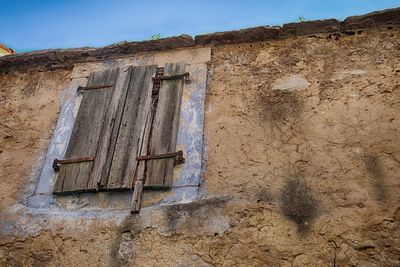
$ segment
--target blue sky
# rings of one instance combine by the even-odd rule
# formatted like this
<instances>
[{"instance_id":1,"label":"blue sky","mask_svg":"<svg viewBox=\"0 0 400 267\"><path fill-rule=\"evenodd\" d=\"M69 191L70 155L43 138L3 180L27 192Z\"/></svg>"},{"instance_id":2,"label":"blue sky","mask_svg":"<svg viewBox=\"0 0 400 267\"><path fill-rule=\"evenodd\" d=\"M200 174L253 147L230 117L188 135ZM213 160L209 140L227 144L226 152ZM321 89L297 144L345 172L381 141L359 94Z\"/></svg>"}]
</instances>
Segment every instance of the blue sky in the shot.
<instances>
[{"instance_id":1,"label":"blue sky","mask_svg":"<svg viewBox=\"0 0 400 267\"><path fill-rule=\"evenodd\" d=\"M274 1L270 0L260 1L253 0L241 1L208 0L188 1L164 1L153 0L149 1L121 0L79 0L52 0L0 0L0 42L19 52L50 48L62 48L91 46L98 47L126 40L130 41L150 39L153 34L160 34L164 37L186 33L192 35L264 25L280 25L284 23L298 21L299 16L303 16L308 20L331 18L343 19L348 16L362 14L387 8L400 7L400 0L308 0L300 1L288 0Z\"/></svg>"}]
</instances>

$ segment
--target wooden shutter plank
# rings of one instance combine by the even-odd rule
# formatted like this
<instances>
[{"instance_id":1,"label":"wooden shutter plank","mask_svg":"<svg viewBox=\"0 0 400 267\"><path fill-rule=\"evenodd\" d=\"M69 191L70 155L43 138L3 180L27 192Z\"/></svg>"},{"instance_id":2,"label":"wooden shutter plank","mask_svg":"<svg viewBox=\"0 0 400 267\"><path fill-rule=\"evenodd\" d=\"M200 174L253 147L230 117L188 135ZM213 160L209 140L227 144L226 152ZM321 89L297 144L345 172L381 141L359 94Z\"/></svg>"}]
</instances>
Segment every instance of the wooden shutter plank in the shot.
<instances>
[{"instance_id":1,"label":"wooden shutter plank","mask_svg":"<svg viewBox=\"0 0 400 267\"><path fill-rule=\"evenodd\" d=\"M146 161L139 161L137 165L136 178L134 184L135 189L133 194L131 206L131 211L139 211L142 203L142 192L144 184L145 178L145 170L147 163ZM145 130L141 147L140 155L146 156L148 152L149 140L152 126L153 116L155 109L155 99L152 99L152 102L150 110L146 119Z\"/></svg>"},{"instance_id":2,"label":"wooden shutter plank","mask_svg":"<svg viewBox=\"0 0 400 267\"><path fill-rule=\"evenodd\" d=\"M123 107L122 117L115 146L114 153L109 155L112 157L110 171L107 185L107 189L131 189L133 185L134 179L136 174L137 162L136 158L139 154L143 140L146 122L151 106L151 96L153 84L152 79L155 75L157 68L156 64L151 66L137 67L133 67L125 104Z\"/></svg>"},{"instance_id":3,"label":"wooden shutter plank","mask_svg":"<svg viewBox=\"0 0 400 267\"><path fill-rule=\"evenodd\" d=\"M94 161L91 175L89 180L88 187L95 188L98 186L100 189L105 187L107 183L112 158L119 129L124 105L127 94L132 70L132 66L128 67L120 68L119 73L108 110L104 121L104 125L101 134L95 161Z\"/></svg>"},{"instance_id":4,"label":"wooden shutter plank","mask_svg":"<svg viewBox=\"0 0 400 267\"><path fill-rule=\"evenodd\" d=\"M150 140L149 141L149 155L154 155L175 152L176 150L177 137L179 124L181 100L183 89L183 79L177 80L168 80L162 81L156 113L154 118L153 127ZM148 161L146 184L147 187L171 187L172 183L174 163L174 159L166 159L152 160ZM185 72L185 64L181 63L175 63L173 64L166 64L164 68L164 75L168 76L181 74Z\"/></svg>"},{"instance_id":5,"label":"wooden shutter plank","mask_svg":"<svg viewBox=\"0 0 400 267\"><path fill-rule=\"evenodd\" d=\"M111 87L97 90L83 91L83 96L65 156L67 158L95 157L97 146L101 132L105 115L110 101L113 89ZM93 162L82 162L84 163L61 165L55 187L53 193L68 192L92 191L96 188L88 188L88 182ZM88 80L88 86L100 85L105 84L114 83L118 73L118 69L112 69L104 71L93 73Z\"/></svg>"}]
</instances>

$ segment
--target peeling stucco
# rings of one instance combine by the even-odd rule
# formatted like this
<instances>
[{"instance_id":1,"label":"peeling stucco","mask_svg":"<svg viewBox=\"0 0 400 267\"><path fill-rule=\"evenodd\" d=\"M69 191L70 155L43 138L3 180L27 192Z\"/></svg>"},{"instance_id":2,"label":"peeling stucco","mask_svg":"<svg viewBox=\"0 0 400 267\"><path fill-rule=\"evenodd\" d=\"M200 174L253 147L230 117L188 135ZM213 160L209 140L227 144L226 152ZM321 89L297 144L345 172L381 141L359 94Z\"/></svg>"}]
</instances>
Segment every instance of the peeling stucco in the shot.
<instances>
[{"instance_id":1,"label":"peeling stucco","mask_svg":"<svg viewBox=\"0 0 400 267\"><path fill-rule=\"evenodd\" d=\"M77 65L72 72L70 84L62 90L61 97L62 106L52 140L44 157L40 159L32 174L32 188L27 190L24 204L19 203L9 209L9 214L18 214L23 213L33 217L39 216L48 218L52 220L63 220L69 217L71 228L84 218L87 223L92 219L100 220L105 219L109 225L123 220L129 213L132 192L110 192L90 193L67 196L53 196L52 189L56 176L52 166L52 161L56 158L63 158L78 110L81 98L76 92L77 87L86 85L88 75L91 71L111 67L131 65L144 65L157 64L161 66L168 62L183 62L187 63L186 70L191 74L191 84L185 84L182 99L177 146L184 151L186 163L175 168L172 189L167 191L146 191L144 197L144 209L176 203L188 203L198 199L201 180L203 156L204 100L205 100L207 68L206 63L210 58L210 49L202 48L163 54L148 55L135 58L123 58L106 62L89 63ZM32 234L38 229L45 228L46 223L34 223L21 220L16 224ZM14 230L11 226L15 224L11 222L2 228L3 233ZM145 210L140 216L146 216Z\"/></svg>"}]
</instances>

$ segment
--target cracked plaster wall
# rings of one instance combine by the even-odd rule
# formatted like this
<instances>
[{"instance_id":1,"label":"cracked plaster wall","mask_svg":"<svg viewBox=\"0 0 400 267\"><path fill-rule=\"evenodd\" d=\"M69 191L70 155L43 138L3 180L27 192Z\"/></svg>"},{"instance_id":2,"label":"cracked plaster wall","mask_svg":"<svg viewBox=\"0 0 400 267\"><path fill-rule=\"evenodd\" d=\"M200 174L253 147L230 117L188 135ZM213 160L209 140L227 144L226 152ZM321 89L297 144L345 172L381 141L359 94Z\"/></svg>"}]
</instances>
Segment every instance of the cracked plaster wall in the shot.
<instances>
[{"instance_id":1,"label":"cracked plaster wall","mask_svg":"<svg viewBox=\"0 0 400 267\"><path fill-rule=\"evenodd\" d=\"M30 170L39 156L44 154L50 135L47 129L54 129L60 102L56 101L51 110L51 100L42 100L41 94L47 94L48 86L53 84L59 88L68 83L69 72L32 73L30 78L21 73L10 73L0 78L0 83L14 98L3 97L4 107L11 112L4 122L9 128L1 128L1 168L9 173L7 190L3 189L2 221L14 221L15 226L35 222L29 232L10 229L0 239L0 264L7 266L46 266L83 264L89 266L378 266L396 266L400 264L400 200L399 190L400 106L400 32L398 27L390 30L368 29L351 36L344 34L325 34L258 43L218 46L212 48L212 58L208 65L208 79L205 112L206 167L198 201L146 209L138 216L129 216L123 211L99 215L89 211L78 219L60 212L59 216L47 216L41 213L21 216L10 212L9 207L19 201L17 195L25 189ZM7 166L20 157L19 152L11 150L16 146L31 153L21 163L18 173ZM33 95L23 96L36 77L41 83ZM37 131L16 132L29 121L36 123ZM22 120L17 111L29 103L32 113ZM42 146L29 148L28 144L34 137L43 139ZM40 100L45 102L42 114L36 102ZM45 113L53 120L40 119ZM51 96L57 100L59 90ZM39 120L48 127L39 127Z\"/></svg>"}]
</instances>

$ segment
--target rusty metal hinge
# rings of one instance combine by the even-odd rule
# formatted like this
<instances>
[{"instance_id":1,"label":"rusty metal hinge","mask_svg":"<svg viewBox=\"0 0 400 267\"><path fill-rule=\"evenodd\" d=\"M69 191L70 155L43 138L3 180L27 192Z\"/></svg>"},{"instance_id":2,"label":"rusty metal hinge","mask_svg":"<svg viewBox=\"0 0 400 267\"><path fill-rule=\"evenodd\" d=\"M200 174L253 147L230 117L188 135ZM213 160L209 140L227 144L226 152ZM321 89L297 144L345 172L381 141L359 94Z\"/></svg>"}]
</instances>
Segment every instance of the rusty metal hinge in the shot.
<instances>
[{"instance_id":1,"label":"rusty metal hinge","mask_svg":"<svg viewBox=\"0 0 400 267\"><path fill-rule=\"evenodd\" d=\"M171 153L160 154L154 155L143 156L139 156L136 158L138 161L147 160L153 160L171 158L175 158L175 165L179 165L185 163L185 159L183 156L183 152L184 151L180 150L179 151Z\"/></svg>"},{"instance_id":2,"label":"rusty metal hinge","mask_svg":"<svg viewBox=\"0 0 400 267\"><path fill-rule=\"evenodd\" d=\"M85 162L94 161L95 158L93 157L82 157L84 158L66 159L61 160L57 159L54 159L53 164L52 166L55 172L58 172L59 170L59 165L66 164L71 164Z\"/></svg>"},{"instance_id":3,"label":"rusty metal hinge","mask_svg":"<svg viewBox=\"0 0 400 267\"><path fill-rule=\"evenodd\" d=\"M77 89L77 93L79 94L83 92L82 91L94 90L98 89L109 88L113 87L113 84L106 84L102 85L88 86L85 87L81 86L80 85Z\"/></svg>"},{"instance_id":4,"label":"rusty metal hinge","mask_svg":"<svg viewBox=\"0 0 400 267\"><path fill-rule=\"evenodd\" d=\"M185 83L190 84L191 82L190 77L189 79L190 74L187 72L185 73L176 75L166 76L157 76L152 78L153 82L154 81L171 80L184 79Z\"/></svg>"}]
</instances>

